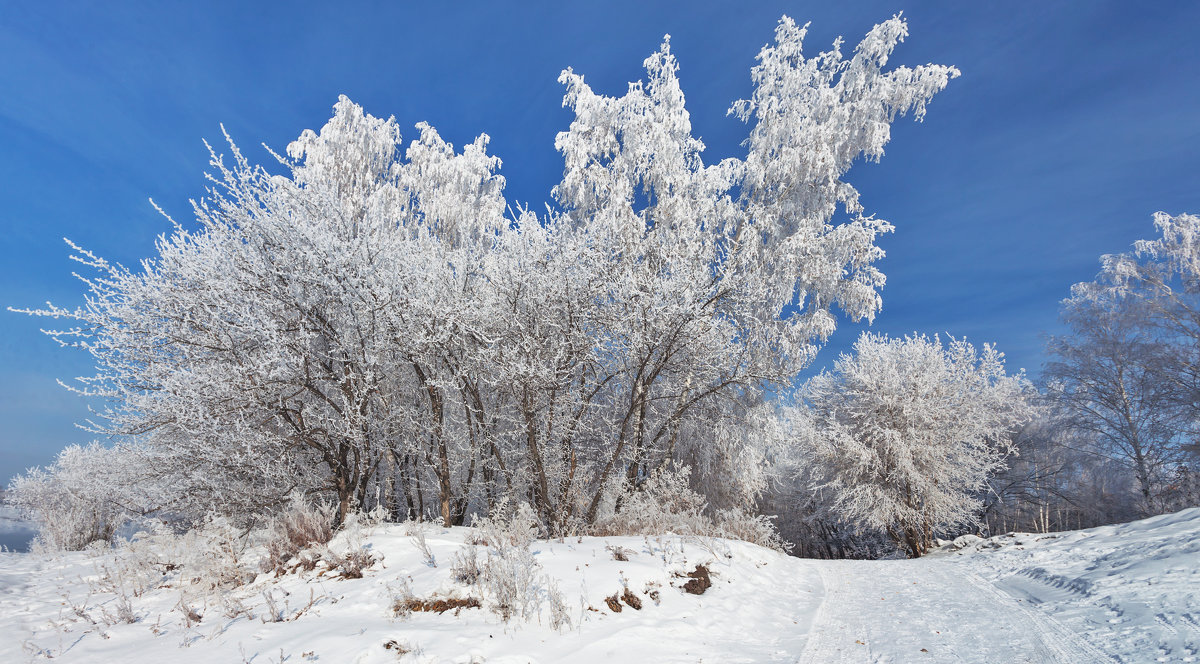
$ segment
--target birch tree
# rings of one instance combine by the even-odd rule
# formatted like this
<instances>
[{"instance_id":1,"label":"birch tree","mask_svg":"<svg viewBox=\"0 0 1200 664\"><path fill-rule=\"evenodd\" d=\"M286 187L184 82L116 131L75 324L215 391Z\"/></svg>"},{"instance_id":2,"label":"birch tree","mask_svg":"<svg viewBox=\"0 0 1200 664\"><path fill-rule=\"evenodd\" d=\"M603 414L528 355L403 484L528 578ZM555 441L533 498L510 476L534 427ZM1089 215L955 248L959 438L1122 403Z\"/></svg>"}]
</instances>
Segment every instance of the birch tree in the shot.
<instances>
[{"instance_id":1,"label":"birch tree","mask_svg":"<svg viewBox=\"0 0 1200 664\"><path fill-rule=\"evenodd\" d=\"M1188 461L1186 442L1190 432L1194 436L1198 402L1196 348L1200 338L1200 314L1196 310L1198 256L1195 235L1200 219L1186 214L1175 218L1160 214L1155 221L1163 235L1158 240L1137 242L1134 252L1102 257L1103 269L1095 281L1076 284L1061 306L1061 318L1068 332L1048 338L1047 350L1051 357L1046 373L1049 395L1059 401L1069 414L1071 425L1093 438L1097 452L1120 463L1131 475L1139 495L1140 511L1144 516L1159 511L1159 493L1175 469Z\"/></svg>"}]
</instances>

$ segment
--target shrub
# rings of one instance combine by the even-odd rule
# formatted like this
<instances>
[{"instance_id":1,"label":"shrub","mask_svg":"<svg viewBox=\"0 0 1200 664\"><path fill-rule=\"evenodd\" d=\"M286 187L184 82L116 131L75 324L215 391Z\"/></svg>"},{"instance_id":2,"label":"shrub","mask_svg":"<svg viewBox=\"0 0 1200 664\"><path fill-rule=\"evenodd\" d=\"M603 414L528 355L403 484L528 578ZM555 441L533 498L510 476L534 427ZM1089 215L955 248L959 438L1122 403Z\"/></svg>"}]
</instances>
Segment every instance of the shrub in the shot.
<instances>
[{"instance_id":1,"label":"shrub","mask_svg":"<svg viewBox=\"0 0 1200 664\"><path fill-rule=\"evenodd\" d=\"M120 469L119 452L93 443L87 446L72 445L62 451L48 468L35 468L14 479L9 488L12 504L39 523L39 533L34 542L34 549L44 551L81 550L94 542L111 542L116 531L129 520L130 513L120 505L139 502L118 494L118 486L129 486L113 477Z\"/></svg>"},{"instance_id":2,"label":"shrub","mask_svg":"<svg viewBox=\"0 0 1200 664\"><path fill-rule=\"evenodd\" d=\"M263 571L282 571L284 564L314 544L326 544L332 539L333 531L334 510L331 505L313 505L294 495L284 512L272 522L268 532L268 538L265 544L266 556L262 564Z\"/></svg>"},{"instance_id":3,"label":"shrub","mask_svg":"<svg viewBox=\"0 0 1200 664\"><path fill-rule=\"evenodd\" d=\"M792 546L782 540L769 517L754 514L743 508L727 508L710 515L704 498L689 486L690 471L686 466L675 469L664 469L653 474L638 486L626 483L615 501L616 507L592 529L593 534L603 536L673 534L698 537L718 537L742 540L786 553ZM614 551L614 557L619 560L618 552Z\"/></svg>"}]
</instances>

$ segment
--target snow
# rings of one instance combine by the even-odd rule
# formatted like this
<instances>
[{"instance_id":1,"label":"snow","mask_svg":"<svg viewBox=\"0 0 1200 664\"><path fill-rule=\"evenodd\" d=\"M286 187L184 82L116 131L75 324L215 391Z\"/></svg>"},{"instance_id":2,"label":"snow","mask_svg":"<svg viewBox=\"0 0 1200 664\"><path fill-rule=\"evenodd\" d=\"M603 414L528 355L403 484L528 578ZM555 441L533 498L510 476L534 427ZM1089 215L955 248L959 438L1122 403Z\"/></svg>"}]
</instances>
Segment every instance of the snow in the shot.
<instances>
[{"instance_id":1,"label":"snow","mask_svg":"<svg viewBox=\"0 0 1200 664\"><path fill-rule=\"evenodd\" d=\"M1022 604L1034 606L1037 611L1076 633L1086 634L1089 642L1118 661L1200 661L1200 507L1134 522L1071 532L1042 535L1015 534L991 538L970 545L950 560L974 569L976 574Z\"/></svg>"},{"instance_id":2,"label":"snow","mask_svg":"<svg viewBox=\"0 0 1200 664\"><path fill-rule=\"evenodd\" d=\"M504 623L486 607L395 617L391 604L406 582L416 597L466 597L472 590L452 580L450 567L472 531L426 526L425 538L438 566L429 565L405 525L381 526L365 535L365 546L378 560L361 579L339 579L316 570L279 576L266 574L231 592L225 604L238 600L250 611L228 619L216 595L186 599L203 617L190 627L177 607L182 594L171 571L160 585L130 599L135 622L117 621L120 603L103 576L117 566L114 553L94 551L56 555L0 553L0 661L17 662L49 657L68 662L487 662L491 663L647 661L660 662L1196 662L1200 633L1199 587L1200 508L1132 523L1051 535L1016 534L976 540L962 539L919 560L823 561L798 559L746 543L704 538L658 537L588 537L534 542L534 558L565 599L572 625L555 631L546 605L529 620ZM710 567L713 586L699 596L680 589L698 563ZM627 588L642 600L643 608L612 612L603 599ZM268 595L286 620L266 623ZM627 550L628 561L614 559L615 547Z\"/></svg>"}]
</instances>

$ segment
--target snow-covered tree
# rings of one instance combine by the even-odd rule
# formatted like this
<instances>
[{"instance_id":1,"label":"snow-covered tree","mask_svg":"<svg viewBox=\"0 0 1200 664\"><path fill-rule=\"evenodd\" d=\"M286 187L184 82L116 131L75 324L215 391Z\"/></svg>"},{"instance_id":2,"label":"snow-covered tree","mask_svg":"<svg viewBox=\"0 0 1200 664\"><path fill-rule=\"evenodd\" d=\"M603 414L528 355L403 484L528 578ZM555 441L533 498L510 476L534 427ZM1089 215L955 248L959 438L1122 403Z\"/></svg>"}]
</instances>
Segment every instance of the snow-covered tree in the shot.
<instances>
[{"instance_id":1,"label":"snow-covered tree","mask_svg":"<svg viewBox=\"0 0 1200 664\"><path fill-rule=\"evenodd\" d=\"M842 354L832 369L811 379L802 390L810 411L797 429L806 458L803 462L816 491L827 493L833 510L851 522L883 530L913 557L924 554L937 532L976 522L982 505L978 493L991 473L1002 467L1016 428L1029 418L1028 385L1022 374L1009 376L1004 373L1003 355L987 344L980 351L964 340L952 339L946 347L937 339L918 335L897 339L866 333L856 342L853 355Z\"/></svg>"},{"instance_id":2,"label":"snow-covered tree","mask_svg":"<svg viewBox=\"0 0 1200 664\"><path fill-rule=\"evenodd\" d=\"M125 446L107 448L93 442L85 446L71 445L61 451L50 466L32 470L14 479L7 492L12 504L39 523L38 546L54 550L79 550L94 542L109 542L123 525L136 518L159 508L158 486L151 480L152 469L143 465L137 451Z\"/></svg>"},{"instance_id":3,"label":"snow-covered tree","mask_svg":"<svg viewBox=\"0 0 1200 664\"><path fill-rule=\"evenodd\" d=\"M374 118L343 96L320 132L306 131L278 159L288 172L278 176L251 164L230 140L232 163L213 153L210 191L195 207L196 223L159 239L157 256L131 271L77 248L77 259L96 270L85 307L31 312L73 322L52 336L92 353L100 372L76 388L112 404L92 426L99 432L132 437L178 495L172 509L192 512L204 505L246 514L280 504L295 492L335 496L342 516L355 504L383 503L398 514L436 513L448 526L507 497L529 502L551 531L594 522L655 473L688 465L692 483L715 509L747 506L762 491L767 460L760 437L769 389L789 385L836 327L835 309L856 320L872 318L880 306L877 235L892 226L867 214L854 188L842 179L856 158L879 159L895 117L910 113L920 120L931 97L959 72L949 66L883 68L908 29L898 16L875 27L848 58L835 48L808 59L801 53L805 29L784 17L752 73L754 95L734 106L736 115L752 123L745 156L705 165L691 127L669 42L646 60L647 78L616 98L597 94L570 69L561 76L575 121L555 140L566 166L548 214L507 214L498 159L486 153L486 135L457 151L425 123L405 150L395 120Z\"/></svg>"},{"instance_id":4,"label":"snow-covered tree","mask_svg":"<svg viewBox=\"0 0 1200 664\"><path fill-rule=\"evenodd\" d=\"M732 112L753 123L746 158L703 163L703 143L693 136L669 41L645 62L649 81L634 83L622 98L598 95L570 69L561 76L577 119L555 141L567 164L555 194L565 213L555 222L586 284L591 285L587 326L596 330L587 365L593 385L604 384L599 471L586 513L592 519L615 472L633 481L679 460L683 445L702 455L719 446L709 443L719 430L711 425L732 417L759 398L763 386L788 386L836 327L835 307L854 320L874 318L884 277L872 265L883 253L874 243L877 234L892 230L888 223L865 215L854 188L842 179L855 158L878 159L889 137L889 123L904 112L923 118L926 102L959 72L953 68L933 65L882 71L889 55L908 32L898 17L875 27L847 60L837 42L832 50L807 59L801 51L806 30L785 17L752 73L755 95L734 105ZM740 477L694 475L703 486L745 481ZM839 210L849 218L834 224Z\"/></svg>"},{"instance_id":5,"label":"snow-covered tree","mask_svg":"<svg viewBox=\"0 0 1200 664\"><path fill-rule=\"evenodd\" d=\"M1188 461L1187 439L1200 419L1200 301L1200 218L1186 214L1173 218L1161 213L1154 220L1163 236L1153 241L1139 241L1131 253L1102 257L1103 269L1095 281L1076 284L1060 309L1068 332L1050 337L1046 348L1051 357L1046 373L1048 392L1068 414L1071 425L1092 438L1094 451L1126 466L1136 485L1143 515L1159 511L1159 494L1174 471Z\"/></svg>"},{"instance_id":6,"label":"snow-covered tree","mask_svg":"<svg viewBox=\"0 0 1200 664\"><path fill-rule=\"evenodd\" d=\"M337 498L343 516L354 502L364 502L378 467L385 458L410 456L447 481L451 454L441 428L437 389L426 371L441 362L446 340L466 339L474 331L471 307L463 305L481 244L486 252L497 229L507 228L495 159L484 154L485 136L457 155L427 126L402 161L395 121L374 119L343 97L321 133L306 132L288 148L291 177L273 176L253 165L233 146L234 165L228 166L213 153L214 183L207 198L194 205L198 229L179 227L158 242L159 256L133 271L78 250L77 258L101 274L85 280L90 291L87 305L75 311L53 308L35 313L78 321L78 326L51 333L62 342L80 345L95 357L101 374L82 383L82 393L107 398L112 405L94 425L100 433L143 436L155 454L201 502L224 509L246 508L245 493L253 494L260 510L296 491L330 490Z\"/></svg>"}]
</instances>

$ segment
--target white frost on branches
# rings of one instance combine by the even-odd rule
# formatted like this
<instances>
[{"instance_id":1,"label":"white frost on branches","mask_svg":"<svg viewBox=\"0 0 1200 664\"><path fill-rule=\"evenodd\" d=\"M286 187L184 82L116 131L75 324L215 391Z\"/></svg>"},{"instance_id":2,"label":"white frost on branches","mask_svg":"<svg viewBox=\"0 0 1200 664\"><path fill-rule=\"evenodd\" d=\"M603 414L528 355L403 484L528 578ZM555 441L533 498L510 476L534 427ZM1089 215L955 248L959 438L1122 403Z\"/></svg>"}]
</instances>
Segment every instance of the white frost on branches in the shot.
<instances>
[{"instance_id":1,"label":"white frost on branches","mask_svg":"<svg viewBox=\"0 0 1200 664\"><path fill-rule=\"evenodd\" d=\"M704 164L702 142L693 136L669 41L645 61L647 77L618 98L597 94L571 69L561 75L575 120L555 141L566 163L554 210L507 216L499 159L486 153L487 135L457 150L424 123L406 149L395 121L372 117L343 96L320 132L306 131L277 160L291 172L281 177L251 164L230 140L231 164L213 152L211 189L195 206L196 227L176 226L138 270L126 270L77 248L77 259L96 270L84 308L29 311L73 322L51 336L92 353L100 372L78 389L112 404L94 426L96 432L134 437L136 450L157 472L171 510L197 518L208 507L244 515L282 504L292 492L334 496L343 518L354 505L382 504L398 515L435 513L450 526L507 498L529 502L545 526L556 533L596 522L655 474L690 467L691 484L717 509L749 507L766 486L769 394L790 384L836 327L836 308L853 320L872 319L880 307L877 235L892 226L868 215L844 175L856 158L879 159L898 115L923 117L927 102L959 72L946 66L882 69L907 30L898 16L875 27L847 59L835 48L810 59L801 55L804 30L785 17L752 73L755 93L732 110L751 125L745 158Z\"/></svg>"},{"instance_id":2,"label":"white frost on branches","mask_svg":"<svg viewBox=\"0 0 1200 664\"><path fill-rule=\"evenodd\" d=\"M1188 483L1182 480L1194 473L1200 450L1194 445L1200 404L1200 217L1188 214L1173 216L1160 212L1153 216L1160 237L1136 242L1132 252L1102 256L1102 270L1094 281L1075 284L1061 307L1061 317L1069 332L1049 339L1047 349L1052 358L1047 368L1051 396L1066 410L1072 428L1089 436L1093 442L1091 451L1125 466L1136 486L1138 511L1142 516L1158 513L1171 506Z\"/></svg>"},{"instance_id":3,"label":"white frost on branches","mask_svg":"<svg viewBox=\"0 0 1200 664\"><path fill-rule=\"evenodd\" d=\"M990 474L1003 467L1004 457L1011 451L1013 432L1032 415L1027 396L1030 387L1022 375L1006 376L1001 354L988 344L979 351L964 340L951 339L945 348L937 337L914 336L897 339L865 333L855 344L853 356L842 354L833 369L809 380L802 392L811 409L798 422L806 471L816 489L829 495L833 511L849 521L885 531L914 557L925 553L935 531L976 522L982 505L978 493Z\"/></svg>"}]
</instances>

